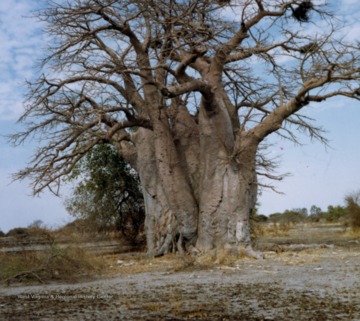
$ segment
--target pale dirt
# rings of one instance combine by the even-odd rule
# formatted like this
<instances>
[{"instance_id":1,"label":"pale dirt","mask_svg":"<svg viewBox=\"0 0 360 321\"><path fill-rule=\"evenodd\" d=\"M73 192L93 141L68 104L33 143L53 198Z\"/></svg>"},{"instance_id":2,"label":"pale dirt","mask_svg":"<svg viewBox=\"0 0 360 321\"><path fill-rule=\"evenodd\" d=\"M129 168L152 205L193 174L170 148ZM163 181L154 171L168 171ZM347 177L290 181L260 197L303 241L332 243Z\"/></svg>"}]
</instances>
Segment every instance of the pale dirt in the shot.
<instances>
[{"instance_id":1,"label":"pale dirt","mask_svg":"<svg viewBox=\"0 0 360 321\"><path fill-rule=\"evenodd\" d=\"M152 260L143 258L138 254L127 254L104 257L108 269L103 277L94 281L75 284L52 284L33 286L0 287L0 320L127 320L131 321L142 320L260 320L333 321L360 320L360 241L355 238L339 238L334 241L334 236L326 232L326 241L323 235L315 240L317 245L313 246L308 237L302 239L304 245L293 250L289 249L289 239L294 238L294 234L288 237L268 239L259 244L265 251L266 258L262 261L246 258L210 266L186 259L186 263L179 256L168 256ZM276 252L270 250L274 243Z\"/></svg>"}]
</instances>

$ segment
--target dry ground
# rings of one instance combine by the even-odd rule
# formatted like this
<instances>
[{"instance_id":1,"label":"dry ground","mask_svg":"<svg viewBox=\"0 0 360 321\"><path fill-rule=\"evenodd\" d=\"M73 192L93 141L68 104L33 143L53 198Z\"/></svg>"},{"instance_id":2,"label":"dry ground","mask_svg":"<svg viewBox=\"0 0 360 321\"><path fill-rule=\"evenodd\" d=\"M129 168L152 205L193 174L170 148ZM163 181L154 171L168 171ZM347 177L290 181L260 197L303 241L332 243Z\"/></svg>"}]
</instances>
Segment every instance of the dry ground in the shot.
<instances>
[{"instance_id":1,"label":"dry ground","mask_svg":"<svg viewBox=\"0 0 360 321\"><path fill-rule=\"evenodd\" d=\"M140 253L130 253L113 256L106 256L102 258L105 267L102 277L91 281L74 284L55 284L24 286L20 285L0 288L0 320L180 320L342 320L360 320L360 239L353 235L345 235L338 227L328 226L308 227L269 232L259 239L258 247L264 251L266 256L265 260L255 260L248 258L229 259L223 255L217 264L210 266L205 258L180 257L173 255L151 260L146 258Z\"/></svg>"}]
</instances>

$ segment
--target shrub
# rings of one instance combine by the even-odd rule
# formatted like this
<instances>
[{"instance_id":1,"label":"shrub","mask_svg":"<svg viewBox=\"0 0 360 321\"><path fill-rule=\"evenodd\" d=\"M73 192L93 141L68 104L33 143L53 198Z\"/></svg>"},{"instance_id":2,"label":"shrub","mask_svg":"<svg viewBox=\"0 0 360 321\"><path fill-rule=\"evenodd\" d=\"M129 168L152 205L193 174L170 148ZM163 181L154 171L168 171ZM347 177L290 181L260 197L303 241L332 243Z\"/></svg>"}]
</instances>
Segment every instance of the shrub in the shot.
<instances>
[{"instance_id":1,"label":"shrub","mask_svg":"<svg viewBox=\"0 0 360 321\"><path fill-rule=\"evenodd\" d=\"M252 217L253 221L261 223L262 222L267 222L269 218L265 215L261 214L256 214L258 215L255 215Z\"/></svg>"},{"instance_id":2,"label":"shrub","mask_svg":"<svg viewBox=\"0 0 360 321\"><path fill-rule=\"evenodd\" d=\"M269 221L273 223L282 223L286 224L293 223L297 223L302 222L307 218L307 214L306 209L294 209L290 210L286 210L282 213L275 213L270 215L269 217Z\"/></svg>"},{"instance_id":3,"label":"shrub","mask_svg":"<svg viewBox=\"0 0 360 321\"><path fill-rule=\"evenodd\" d=\"M354 231L356 231L360 230L360 192L357 192L357 193L347 196L345 200L346 200L346 209L349 217L350 225Z\"/></svg>"},{"instance_id":4,"label":"shrub","mask_svg":"<svg viewBox=\"0 0 360 321\"><path fill-rule=\"evenodd\" d=\"M29 232L27 228L12 228L6 235L6 236L19 237L25 237L29 236Z\"/></svg>"},{"instance_id":5,"label":"shrub","mask_svg":"<svg viewBox=\"0 0 360 321\"><path fill-rule=\"evenodd\" d=\"M329 222L335 222L340 220L346 217L347 215L347 211L345 207L341 206L330 206L332 205L328 206L328 210L326 214L325 212L325 219Z\"/></svg>"}]
</instances>

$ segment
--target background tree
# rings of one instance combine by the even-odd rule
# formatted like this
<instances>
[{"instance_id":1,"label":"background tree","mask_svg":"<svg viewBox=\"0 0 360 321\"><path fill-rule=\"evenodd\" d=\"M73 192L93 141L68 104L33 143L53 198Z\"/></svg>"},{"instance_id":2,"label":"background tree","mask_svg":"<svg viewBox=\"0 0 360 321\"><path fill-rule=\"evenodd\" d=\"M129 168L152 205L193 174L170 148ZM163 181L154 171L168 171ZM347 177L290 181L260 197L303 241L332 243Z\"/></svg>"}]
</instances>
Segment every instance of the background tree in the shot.
<instances>
[{"instance_id":1,"label":"background tree","mask_svg":"<svg viewBox=\"0 0 360 321\"><path fill-rule=\"evenodd\" d=\"M77 164L69 179L77 182L72 195L66 202L66 207L70 214L77 218L84 219L88 222L89 228L98 231L119 231L129 240L134 241L136 237L143 227L145 214L144 208L144 204L139 181L138 176L124 160L119 155L111 145L103 144L95 147L85 155L83 159Z\"/></svg>"},{"instance_id":2,"label":"background tree","mask_svg":"<svg viewBox=\"0 0 360 321\"><path fill-rule=\"evenodd\" d=\"M139 174L146 207L145 227L149 254L160 255L174 249L208 251L215 248L244 248L256 257L250 246L249 216L255 206L258 188L263 183L258 177L276 178L268 171L274 164L260 151L266 139L272 132L297 143L296 130L305 131L312 137L325 142L321 129L300 113L307 105L323 102L337 96L359 99L359 43L345 43L338 22L327 13L327 8L312 1L286 0L245 0L229 1L207 0L75 0L52 2L37 17L46 24L46 31L51 40L43 66L43 74L34 82L30 83L26 109L22 118L27 130L12 137L14 143L19 144L36 135L42 142L30 166L19 172L17 178L31 177L35 194L48 187L57 194L62 175L69 175L76 164L97 144L108 142L117 147L118 152Z\"/></svg>"},{"instance_id":3,"label":"background tree","mask_svg":"<svg viewBox=\"0 0 360 321\"><path fill-rule=\"evenodd\" d=\"M317 207L316 205L312 205L310 209L310 215L315 217L321 213L322 212L321 208Z\"/></svg>"},{"instance_id":4,"label":"background tree","mask_svg":"<svg viewBox=\"0 0 360 321\"><path fill-rule=\"evenodd\" d=\"M304 222L307 217L307 209L305 208L297 208L290 210L286 210L282 213L274 213L269 216L269 220L274 223L297 223Z\"/></svg>"},{"instance_id":5,"label":"background tree","mask_svg":"<svg viewBox=\"0 0 360 321\"><path fill-rule=\"evenodd\" d=\"M327 212L325 215L326 220L330 222L335 222L339 220L340 218L344 218L346 216L347 212L345 207L339 205L335 206L329 205L327 211Z\"/></svg>"}]
</instances>

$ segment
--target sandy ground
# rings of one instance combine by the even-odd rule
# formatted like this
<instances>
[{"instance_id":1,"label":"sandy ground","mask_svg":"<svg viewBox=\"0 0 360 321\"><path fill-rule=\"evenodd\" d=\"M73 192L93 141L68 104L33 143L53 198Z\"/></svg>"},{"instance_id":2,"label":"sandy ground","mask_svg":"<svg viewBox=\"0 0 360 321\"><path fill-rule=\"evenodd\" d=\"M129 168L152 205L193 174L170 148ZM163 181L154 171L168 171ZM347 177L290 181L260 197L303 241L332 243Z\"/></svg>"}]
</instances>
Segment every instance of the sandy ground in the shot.
<instances>
[{"instance_id":1,"label":"sandy ground","mask_svg":"<svg viewBox=\"0 0 360 321\"><path fill-rule=\"evenodd\" d=\"M281 244L281 251L265 251L266 258L262 260L243 258L236 261L209 266L184 260L177 256L168 256L152 260L139 258L139 254L126 254L104 258L108 267L106 275L94 281L75 284L53 284L34 286L0 287L0 320L164 320L322 320L360 320L360 245L358 240L343 240L336 245L300 247L293 250Z\"/></svg>"}]
</instances>

